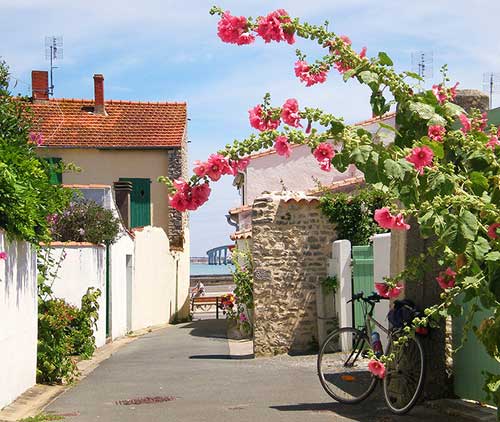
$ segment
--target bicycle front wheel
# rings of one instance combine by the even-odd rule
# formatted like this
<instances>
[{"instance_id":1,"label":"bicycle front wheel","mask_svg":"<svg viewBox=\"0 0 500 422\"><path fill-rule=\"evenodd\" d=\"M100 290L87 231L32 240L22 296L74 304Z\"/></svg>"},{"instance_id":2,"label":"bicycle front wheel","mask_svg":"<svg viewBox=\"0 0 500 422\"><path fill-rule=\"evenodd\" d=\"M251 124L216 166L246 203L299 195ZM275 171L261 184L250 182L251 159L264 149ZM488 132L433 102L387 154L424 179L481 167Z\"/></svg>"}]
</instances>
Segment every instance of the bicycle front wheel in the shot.
<instances>
[{"instance_id":1,"label":"bicycle front wheel","mask_svg":"<svg viewBox=\"0 0 500 422\"><path fill-rule=\"evenodd\" d=\"M317 368L320 381L326 392L333 398L341 403L352 404L358 403L368 397L376 386L377 380L368 369L368 351L372 347L366 334L354 328L341 328L330 334L322 345L318 355Z\"/></svg>"},{"instance_id":2,"label":"bicycle front wheel","mask_svg":"<svg viewBox=\"0 0 500 422\"><path fill-rule=\"evenodd\" d=\"M388 355L393 353L394 357L391 361L386 363L386 373L383 382L384 397L388 406L393 413L401 415L407 413L416 403L423 388L425 371L423 347L418 337L409 337L405 344L395 345L392 341L389 346Z\"/></svg>"}]
</instances>

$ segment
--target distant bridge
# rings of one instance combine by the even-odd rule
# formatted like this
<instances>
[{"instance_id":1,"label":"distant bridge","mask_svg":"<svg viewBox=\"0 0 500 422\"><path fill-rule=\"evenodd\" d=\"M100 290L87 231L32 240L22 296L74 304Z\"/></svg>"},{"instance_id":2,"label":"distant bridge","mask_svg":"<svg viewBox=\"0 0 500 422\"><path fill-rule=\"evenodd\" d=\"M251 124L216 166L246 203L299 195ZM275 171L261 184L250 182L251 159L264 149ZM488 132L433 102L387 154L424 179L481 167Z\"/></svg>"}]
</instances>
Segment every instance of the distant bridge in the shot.
<instances>
[{"instance_id":1,"label":"distant bridge","mask_svg":"<svg viewBox=\"0 0 500 422\"><path fill-rule=\"evenodd\" d=\"M234 245L225 245L210 249L206 252L208 256L208 265L227 265L231 261L229 256L229 252L234 248Z\"/></svg>"}]
</instances>

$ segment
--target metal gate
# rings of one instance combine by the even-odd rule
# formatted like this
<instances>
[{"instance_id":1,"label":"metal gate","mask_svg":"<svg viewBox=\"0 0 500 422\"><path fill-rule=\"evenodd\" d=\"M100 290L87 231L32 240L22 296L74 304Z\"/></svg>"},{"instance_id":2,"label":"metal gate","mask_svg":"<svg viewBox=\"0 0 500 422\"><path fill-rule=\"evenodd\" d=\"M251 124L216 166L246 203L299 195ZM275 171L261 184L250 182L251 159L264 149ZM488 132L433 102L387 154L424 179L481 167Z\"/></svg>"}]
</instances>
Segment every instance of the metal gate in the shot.
<instances>
[{"instance_id":1,"label":"metal gate","mask_svg":"<svg viewBox=\"0 0 500 422\"><path fill-rule=\"evenodd\" d=\"M466 342L463 347L457 352L453 356L454 392L461 398L486 402L486 394L483 390L484 380L483 370L489 372L496 374L500 372L500 364L488 355L485 350L483 345L479 342L474 333L470 331ZM453 343L454 349L458 348L464 331L465 317L462 316L453 318ZM482 320L488 317L488 313L483 311L476 314L473 321L473 326L479 326ZM464 308L464 315L467 315L467 309L472 305L468 302Z\"/></svg>"},{"instance_id":2,"label":"metal gate","mask_svg":"<svg viewBox=\"0 0 500 422\"><path fill-rule=\"evenodd\" d=\"M365 245L361 246L352 246L352 293L355 294L361 292L369 295L374 289L374 270L373 249L373 245ZM353 323L355 327L363 326L364 322L361 305L358 301L353 305Z\"/></svg>"}]
</instances>

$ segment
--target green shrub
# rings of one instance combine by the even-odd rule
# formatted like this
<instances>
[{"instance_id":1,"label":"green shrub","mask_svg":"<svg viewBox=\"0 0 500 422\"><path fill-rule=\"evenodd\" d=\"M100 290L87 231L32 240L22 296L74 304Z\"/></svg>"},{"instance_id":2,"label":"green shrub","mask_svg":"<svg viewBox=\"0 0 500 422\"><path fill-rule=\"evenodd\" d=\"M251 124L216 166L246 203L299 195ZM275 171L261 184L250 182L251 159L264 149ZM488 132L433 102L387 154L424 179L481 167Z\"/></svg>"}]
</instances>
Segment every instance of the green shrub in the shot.
<instances>
[{"instance_id":1,"label":"green shrub","mask_svg":"<svg viewBox=\"0 0 500 422\"><path fill-rule=\"evenodd\" d=\"M104 243L110 244L114 242L119 232L119 220L113 215L112 211L104 208L93 201L78 200L70 203L69 206L61 213L50 216L51 231L53 239L59 241L69 241L88 242L97 244Z\"/></svg>"},{"instance_id":2,"label":"green shrub","mask_svg":"<svg viewBox=\"0 0 500 422\"><path fill-rule=\"evenodd\" d=\"M76 366L72 357L72 342L69 334L72 321L76 318L78 310L61 299L52 299L46 300L39 299L38 322L37 374L37 382L46 383L57 383L64 380L71 381L76 373Z\"/></svg>"},{"instance_id":3,"label":"green shrub","mask_svg":"<svg viewBox=\"0 0 500 422\"><path fill-rule=\"evenodd\" d=\"M31 125L28 99L12 97L8 89L9 74L6 64L0 61L0 227L5 229L11 236L37 244L40 241L50 241L50 233L48 229L47 216L62 211L67 205L72 195L72 191L50 183L50 165L36 156L36 144L29 142Z\"/></svg>"},{"instance_id":4,"label":"green shrub","mask_svg":"<svg viewBox=\"0 0 500 422\"><path fill-rule=\"evenodd\" d=\"M338 239L347 239L354 245L362 245L370 243L370 237L375 234L384 232L373 219L374 211L388 204L387 196L383 192L372 189L362 189L354 194L338 193L325 193L320 200L320 208L322 212L336 228Z\"/></svg>"}]
</instances>

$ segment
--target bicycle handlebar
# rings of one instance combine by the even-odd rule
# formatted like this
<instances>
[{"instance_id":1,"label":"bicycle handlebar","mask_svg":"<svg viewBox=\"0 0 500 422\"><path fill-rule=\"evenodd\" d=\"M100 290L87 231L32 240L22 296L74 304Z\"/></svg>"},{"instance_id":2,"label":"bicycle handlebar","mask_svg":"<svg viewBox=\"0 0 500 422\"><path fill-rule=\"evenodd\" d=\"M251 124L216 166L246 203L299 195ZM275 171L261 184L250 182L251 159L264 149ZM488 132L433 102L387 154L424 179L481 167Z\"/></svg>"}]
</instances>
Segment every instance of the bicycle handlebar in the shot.
<instances>
[{"instance_id":1,"label":"bicycle handlebar","mask_svg":"<svg viewBox=\"0 0 500 422\"><path fill-rule=\"evenodd\" d=\"M387 300L390 298L385 298L374 292L370 295L365 298L364 296L364 292L360 292L352 296L352 299L347 302L348 303L359 300L363 300L364 302L372 304L380 302L380 300Z\"/></svg>"}]
</instances>

